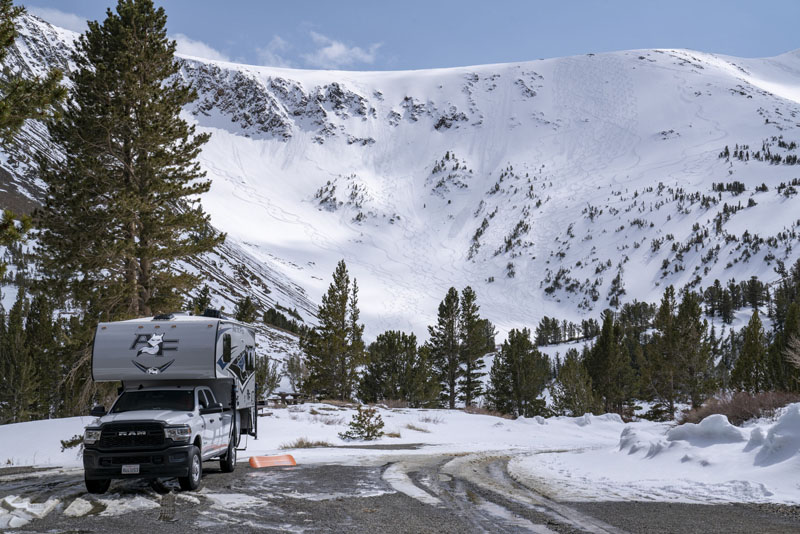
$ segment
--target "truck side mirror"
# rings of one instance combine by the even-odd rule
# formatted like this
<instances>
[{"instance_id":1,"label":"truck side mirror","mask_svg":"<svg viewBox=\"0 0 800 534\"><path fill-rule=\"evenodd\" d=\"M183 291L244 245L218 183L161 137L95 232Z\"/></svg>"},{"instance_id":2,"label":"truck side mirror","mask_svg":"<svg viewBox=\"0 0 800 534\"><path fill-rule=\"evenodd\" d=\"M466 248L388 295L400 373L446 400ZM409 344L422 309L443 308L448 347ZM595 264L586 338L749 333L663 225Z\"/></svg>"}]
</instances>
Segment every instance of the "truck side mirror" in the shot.
<instances>
[{"instance_id":1,"label":"truck side mirror","mask_svg":"<svg viewBox=\"0 0 800 534\"><path fill-rule=\"evenodd\" d=\"M101 417L107 414L105 407L102 405L95 405L90 412L90 416L97 417Z\"/></svg>"},{"instance_id":2,"label":"truck side mirror","mask_svg":"<svg viewBox=\"0 0 800 534\"><path fill-rule=\"evenodd\" d=\"M217 413L222 413L223 409L223 405L218 402L214 403L210 403L206 408L200 408L200 414L203 415Z\"/></svg>"}]
</instances>

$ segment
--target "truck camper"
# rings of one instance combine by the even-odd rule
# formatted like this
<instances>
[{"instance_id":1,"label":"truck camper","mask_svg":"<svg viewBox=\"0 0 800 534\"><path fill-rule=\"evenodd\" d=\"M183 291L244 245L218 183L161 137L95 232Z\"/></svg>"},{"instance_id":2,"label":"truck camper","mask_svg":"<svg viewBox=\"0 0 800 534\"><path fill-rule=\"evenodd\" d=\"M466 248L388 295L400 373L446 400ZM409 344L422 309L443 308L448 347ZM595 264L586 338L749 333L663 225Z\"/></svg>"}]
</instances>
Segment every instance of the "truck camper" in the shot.
<instances>
[{"instance_id":1,"label":"truck camper","mask_svg":"<svg viewBox=\"0 0 800 534\"><path fill-rule=\"evenodd\" d=\"M182 490L196 490L201 482L203 460L219 459L222 470L230 473L235 467L237 450L243 435L257 437L257 394L255 380L255 333L250 327L223 316L216 310L208 310L201 316L177 313L127 321L99 323L95 336L92 357L92 378L98 382L121 381L120 394L108 411L102 406L95 406L90 414L98 418L85 428L83 460L87 490L92 493L105 493L112 479L177 477Z\"/></svg>"}]
</instances>

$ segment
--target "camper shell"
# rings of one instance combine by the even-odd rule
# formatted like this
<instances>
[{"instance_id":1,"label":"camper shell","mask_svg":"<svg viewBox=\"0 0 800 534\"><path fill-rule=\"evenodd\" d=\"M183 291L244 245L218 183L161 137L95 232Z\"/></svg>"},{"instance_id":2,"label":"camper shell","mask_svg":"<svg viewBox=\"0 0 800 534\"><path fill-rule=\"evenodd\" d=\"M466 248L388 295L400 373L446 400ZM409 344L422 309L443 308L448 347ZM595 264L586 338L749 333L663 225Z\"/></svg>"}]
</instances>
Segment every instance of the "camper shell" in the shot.
<instances>
[{"instance_id":1,"label":"camper shell","mask_svg":"<svg viewBox=\"0 0 800 534\"><path fill-rule=\"evenodd\" d=\"M176 476L187 489L196 489L202 474L202 461L217 457L232 470L235 465L235 452L243 435L257 436L257 395L255 379L255 333L252 328L209 310L202 316L177 313L126 321L99 323L92 350L92 379L98 382L121 382L120 395L108 412L102 407L96 407L92 413L100 417L87 427L84 442L84 468L89 491L103 493L112 478L154 478ZM183 433L179 438L174 432L177 427ZM199 474L197 463L194 454L199 455Z\"/></svg>"}]
</instances>

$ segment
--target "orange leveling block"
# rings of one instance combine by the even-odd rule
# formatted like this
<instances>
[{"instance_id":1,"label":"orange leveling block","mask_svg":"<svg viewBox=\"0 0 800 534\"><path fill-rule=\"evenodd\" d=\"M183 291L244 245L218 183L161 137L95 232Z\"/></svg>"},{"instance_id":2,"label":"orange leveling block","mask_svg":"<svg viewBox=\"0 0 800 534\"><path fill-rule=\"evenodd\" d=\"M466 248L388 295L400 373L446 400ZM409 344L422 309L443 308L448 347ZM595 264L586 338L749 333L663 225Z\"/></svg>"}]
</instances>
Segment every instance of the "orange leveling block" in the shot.
<instances>
[{"instance_id":1,"label":"orange leveling block","mask_svg":"<svg viewBox=\"0 0 800 534\"><path fill-rule=\"evenodd\" d=\"M252 468L260 468L280 466L295 466L296 462L292 455L279 455L277 456L253 456L249 458L249 463Z\"/></svg>"}]
</instances>

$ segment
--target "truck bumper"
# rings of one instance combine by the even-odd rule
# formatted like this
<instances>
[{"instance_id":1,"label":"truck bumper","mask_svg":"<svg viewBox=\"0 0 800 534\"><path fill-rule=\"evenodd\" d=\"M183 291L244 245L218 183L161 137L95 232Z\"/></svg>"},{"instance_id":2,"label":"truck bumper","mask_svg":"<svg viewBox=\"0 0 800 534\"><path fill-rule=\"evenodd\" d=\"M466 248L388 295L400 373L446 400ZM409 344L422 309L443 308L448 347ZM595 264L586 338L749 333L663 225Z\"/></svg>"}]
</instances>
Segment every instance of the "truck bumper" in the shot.
<instances>
[{"instance_id":1,"label":"truck bumper","mask_svg":"<svg viewBox=\"0 0 800 534\"><path fill-rule=\"evenodd\" d=\"M194 445L189 444L153 451L127 451L123 452L103 451L92 449L85 449L83 453L83 462L86 480L93 480L137 478L159 478L184 477L189 475L190 451ZM122 465L139 465L139 474L122 474Z\"/></svg>"}]
</instances>

